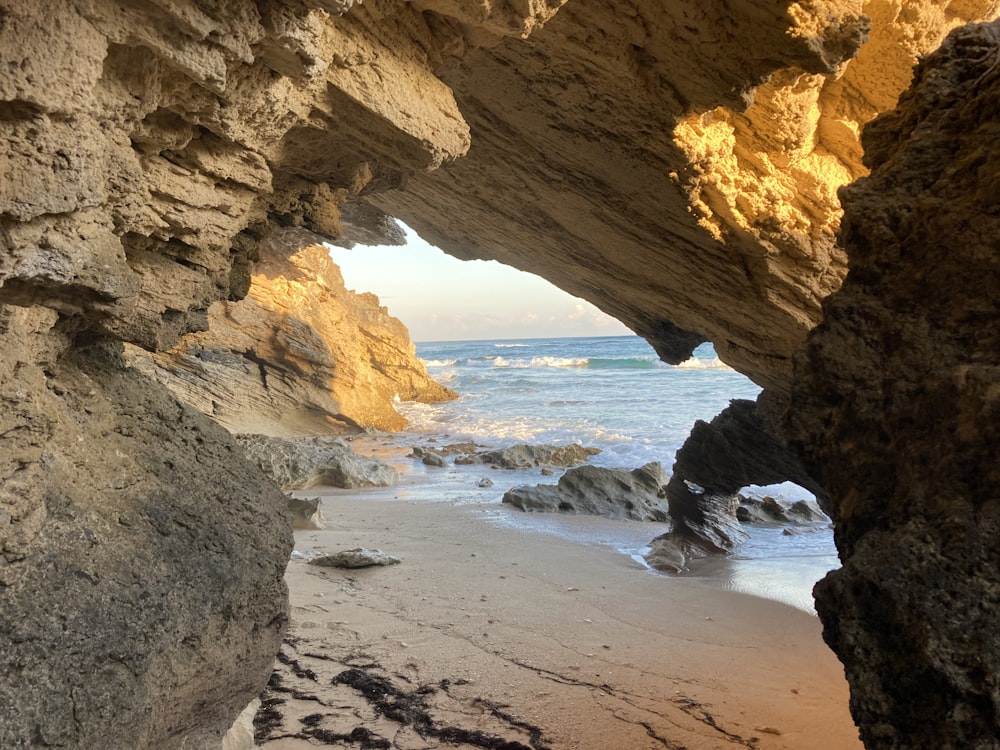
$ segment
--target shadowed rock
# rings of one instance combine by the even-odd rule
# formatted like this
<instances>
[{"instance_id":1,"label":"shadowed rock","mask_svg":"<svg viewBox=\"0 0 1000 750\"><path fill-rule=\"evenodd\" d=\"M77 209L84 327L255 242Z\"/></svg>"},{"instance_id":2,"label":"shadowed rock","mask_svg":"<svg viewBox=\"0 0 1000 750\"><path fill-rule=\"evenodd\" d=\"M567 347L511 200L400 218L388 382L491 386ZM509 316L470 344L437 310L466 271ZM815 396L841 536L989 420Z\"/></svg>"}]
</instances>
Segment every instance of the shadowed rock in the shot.
<instances>
[{"instance_id":1,"label":"shadowed rock","mask_svg":"<svg viewBox=\"0 0 1000 750\"><path fill-rule=\"evenodd\" d=\"M666 477L659 463L654 462L633 470L585 466L569 469L558 481L556 485L539 485L511 489L503 497L502 502L513 505L525 511L600 515L608 518L664 522L668 519L663 490Z\"/></svg>"},{"instance_id":2,"label":"shadowed rock","mask_svg":"<svg viewBox=\"0 0 1000 750\"><path fill-rule=\"evenodd\" d=\"M863 139L870 176L841 191L845 212L842 236L852 268L843 288L826 302L827 320L812 334L793 395L790 430L812 469L830 491L827 508L834 519L842 568L827 575L814 589L825 639L842 660L851 686L851 710L868 748L996 748L1000 734L1000 638L1000 576L997 563L1000 546L1000 375L1000 215L997 210L1000 187L1000 23L955 30L940 51L922 60L897 109L867 126Z\"/></svg>"},{"instance_id":3,"label":"shadowed rock","mask_svg":"<svg viewBox=\"0 0 1000 750\"><path fill-rule=\"evenodd\" d=\"M780 403L763 393L758 401L736 400L710 423L698 421L677 455L672 475L666 489L673 526L671 531L652 542L654 553L670 561L670 566L683 565L686 558L730 552L748 537L736 516L740 505L739 490L751 484L762 485L791 481L811 491L819 497L825 497L823 489L808 475L796 454L790 450L783 437L779 421L782 415ZM674 551L666 553L666 547L673 547Z\"/></svg>"},{"instance_id":4,"label":"shadowed rock","mask_svg":"<svg viewBox=\"0 0 1000 750\"><path fill-rule=\"evenodd\" d=\"M100 342L61 357L47 375L29 363L60 338L54 317L38 320L38 310L8 308L0 316L0 401L7 430L0 430L0 455L9 457L10 429L29 432L33 439L18 456L23 466L0 481L0 505L5 511L0 532L0 747L143 748L216 748L235 717L262 688L286 623L287 605L283 574L292 543L285 497L263 472L246 460L228 433L135 371L123 368L119 344ZM17 380L11 379L10 363L22 370Z\"/></svg>"}]
</instances>

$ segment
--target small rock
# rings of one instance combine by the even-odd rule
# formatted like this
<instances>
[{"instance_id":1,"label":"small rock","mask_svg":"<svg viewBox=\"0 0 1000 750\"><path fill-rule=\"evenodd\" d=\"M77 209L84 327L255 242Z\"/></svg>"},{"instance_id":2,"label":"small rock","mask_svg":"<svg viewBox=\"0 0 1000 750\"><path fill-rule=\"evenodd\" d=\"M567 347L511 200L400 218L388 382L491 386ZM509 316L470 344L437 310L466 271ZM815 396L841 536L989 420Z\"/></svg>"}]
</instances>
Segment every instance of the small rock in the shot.
<instances>
[{"instance_id":1,"label":"small rock","mask_svg":"<svg viewBox=\"0 0 1000 750\"><path fill-rule=\"evenodd\" d=\"M767 734L776 735L782 735L782 733L779 729L766 725L755 727L755 731Z\"/></svg>"},{"instance_id":2,"label":"small rock","mask_svg":"<svg viewBox=\"0 0 1000 750\"><path fill-rule=\"evenodd\" d=\"M305 499L288 495L288 508L291 513L293 529L302 530L317 530L327 528L321 510L321 501L320 497Z\"/></svg>"},{"instance_id":3,"label":"small rock","mask_svg":"<svg viewBox=\"0 0 1000 750\"><path fill-rule=\"evenodd\" d=\"M401 559L387 554L378 549L372 550L364 548L355 548L310 560L309 564L328 567L346 568L350 569L377 566L386 566L400 563Z\"/></svg>"}]
</instances>

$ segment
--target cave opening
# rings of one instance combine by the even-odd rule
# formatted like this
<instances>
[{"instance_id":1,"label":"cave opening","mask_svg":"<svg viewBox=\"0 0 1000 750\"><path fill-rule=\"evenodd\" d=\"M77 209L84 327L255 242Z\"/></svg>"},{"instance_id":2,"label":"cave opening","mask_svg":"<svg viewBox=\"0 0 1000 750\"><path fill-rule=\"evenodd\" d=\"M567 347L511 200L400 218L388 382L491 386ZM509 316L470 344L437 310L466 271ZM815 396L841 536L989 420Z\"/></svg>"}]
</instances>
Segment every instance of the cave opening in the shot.
<instances>
[{"instance_id":1,"label":"cave opening","mask_svg":"<svg viewBox=\"0 0 1000 750\"><path fill-rule=\"evenodd\" d=\"M407 419L406 437L421 442L420 452L444 450L443 463L458 474L462 460L448 457L449 445L475 445L493 449L514 445L578 445L598 452L586 461L594 468L636 470L654 462L664 473L663 508L675 457L697 424L705 425L736 400L752 403L762 389L722 361L709 341L698 345L688 359L675 366L664 362L647 342L592 305L561 290L540 277L491 261L464 261L445 254L403 224L401 245L325 245L350 290L371 293L410 329L416 352L434 380L458 393L459 399L432 403L396 399L393 407ZM770 480L725 487L739 526L732 549L721 555L686 554L684 565L664 564L657 540L671 529L654 512L644 519L655 522L648 528L602 526L604 540L648 569L706 579L724 588L771 598L813 613L812 586L837 564L831 524L811 491L781 477L778 469L763 474ZM586 539L586 534L570 530L573 520L540 519L539 514L509 517L503 522ZM461 502L481 501L482 493L464 491L477 477L443 479L432 469L423 475L451 488L448 496ZM555 498L544 510L614 516L621 509L593 508L578 497ZM522 471L503 477L510 484L543 482L555 487L563 468L540 480L536 471ZM624 493L620 502L627 518L639 518L634 500ZM686 478L683 483L696 496L706 490ZM742 463L730 450L723 458ZM499 486L492 491L498 500L504 490Z\"/></svg>"}]
</instances>

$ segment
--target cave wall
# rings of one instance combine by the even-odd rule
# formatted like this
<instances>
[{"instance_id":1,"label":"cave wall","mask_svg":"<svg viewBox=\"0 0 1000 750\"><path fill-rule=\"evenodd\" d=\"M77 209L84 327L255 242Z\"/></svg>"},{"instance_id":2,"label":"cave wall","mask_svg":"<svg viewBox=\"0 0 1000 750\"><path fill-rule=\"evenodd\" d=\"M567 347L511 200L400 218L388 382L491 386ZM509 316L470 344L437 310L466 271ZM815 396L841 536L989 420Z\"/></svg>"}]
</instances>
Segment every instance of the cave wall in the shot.
<instances>
[{"instance_id":1,"label":"cave wall","mask_svg":"<svg viewBox=\"0 0 1000 750\"><path fill-rule=\"evenodd\" d=\"M0 746L209 747L264 681L285 615L281 573L290 545L279 492L244 463L227 434L122 360L122 342L159 353L207 325L209 305L245 297L259 243L277 230L300 229L337 239L352 220L359 236L379 237L392 213L458 257L491 257L544 276L619 318L650 341L667 361L679 361L701 340L713 340L722 358L764 385L780 413L791 393L824 393L827 359L811 354L816 372L793 380L793 362L847 272L847 257L835 242L840 215L835 188L866 173L857 136L861 123L892 105L916 56L932 50L951 27L996 13L995 1L837 0L685 3L662 0L530 0L521 3L373 0L52 0L0 0L0 625L0 660L11 679L0 688ZM850 557L863 528L846 520L857 493L825 470L842 551ZM829 636L849 665L865 640L866 600L843 595L844 636ZM805 418L796 434L816 473L827 459L822 431ZM854 446L830 463L851 474ZM879 721L857 697L861 721ZM852 682L866 685L867 674L849 666ZM246 665L229 673L220 662Z\"/></svg>"},{"instance_id":2,"label":"cave wall","mask_svg":"<svg viewBox=\"0 0 1000 750\"><path fill-rule=\"evenodd\" d=\"M1000 466L996 460L1000 437L1000 201L1000 23L963 28L917 67L913 85L895 108L864 129L863 144L871 175L843 189L843 240L852 268L841 290L826 300L824 322L812 335L797 369L790 434L835 501L837 545L844 565L817 584L816 601L826 640L844 662L852 693L852 710L868 748L992 748L1000 735L1000 693L996 668L1000 660L996 626L1000 601Z\"/></svg>"}]
</instances>

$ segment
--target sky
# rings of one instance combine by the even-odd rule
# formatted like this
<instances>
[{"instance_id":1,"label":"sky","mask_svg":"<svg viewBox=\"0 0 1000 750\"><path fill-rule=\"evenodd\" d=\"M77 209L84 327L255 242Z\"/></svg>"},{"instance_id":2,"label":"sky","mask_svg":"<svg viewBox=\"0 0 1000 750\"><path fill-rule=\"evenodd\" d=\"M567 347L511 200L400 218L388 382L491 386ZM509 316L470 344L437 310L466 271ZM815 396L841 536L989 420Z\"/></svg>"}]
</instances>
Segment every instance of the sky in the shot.
<instances>
[{"instance_id":1,"label":"sky","mask_svg":"<svg viewBox=\"0 0 1000 750\"><path fill-rule=\"evenodd\" d=\"M428 244L407 227L407 245L398 247L357 245L351 250L330 246L331 259L340 267L348 289L376 294L392 315L403 321L415 342L434 341L630 335L630 330L589 303L566 293L540 277L491 261L461 261Z\"/></svg>"}]
</instances>

